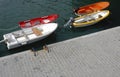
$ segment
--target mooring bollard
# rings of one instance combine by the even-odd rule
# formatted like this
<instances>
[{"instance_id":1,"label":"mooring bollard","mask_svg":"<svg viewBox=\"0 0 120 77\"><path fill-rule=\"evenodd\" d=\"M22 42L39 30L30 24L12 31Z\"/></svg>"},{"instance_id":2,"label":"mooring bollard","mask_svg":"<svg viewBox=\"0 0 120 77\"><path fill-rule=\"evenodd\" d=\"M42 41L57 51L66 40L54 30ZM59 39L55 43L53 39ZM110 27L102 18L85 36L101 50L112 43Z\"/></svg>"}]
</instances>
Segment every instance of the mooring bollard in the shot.
<instances>
[{"instance_id":1,"label":"mooring bollard","mask_svg":"<svg viewBox=\"0 0 120 77\"><path fill-rule=\"evenodd\" d=\"M49 51L49 50L46 44L43 46L43 50L47 51L48 53Z\"/></svg>"},{"instance_id":2,"label":"mooring bollard","mask_svg":"<svg viewBox=\"0 0 120 77\"><path fill-rule=\"evenodd\" d=\"M37 50L36 52L35 48L32 48L31 50L34 54L34 56L37 56L37 52L36 54Z\"/></svg>"}]
</instances>

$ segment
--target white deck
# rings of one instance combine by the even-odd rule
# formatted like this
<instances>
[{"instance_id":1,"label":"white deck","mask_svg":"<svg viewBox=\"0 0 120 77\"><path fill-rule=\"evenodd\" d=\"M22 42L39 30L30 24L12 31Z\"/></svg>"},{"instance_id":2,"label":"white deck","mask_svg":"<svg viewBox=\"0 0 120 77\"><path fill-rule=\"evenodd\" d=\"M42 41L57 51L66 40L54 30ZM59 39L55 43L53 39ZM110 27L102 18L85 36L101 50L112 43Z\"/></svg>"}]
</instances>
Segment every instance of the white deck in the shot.
<instances>
[{"instance_id":1,"label":"white deck","mask_svg":"<svg viewBox=\"0 0 120 77\"><path fill-rule=\"evenodd\" d=\"M8 49L16 48L17 47L27 44L40 40L46 37L52 33L56 30L58 25L56 24L58 23L50 23L46 24L38 25L28 28L22 29L17 31L11 32L2 36L5 38L3 39L7 41L6 42Z\"/></svg>"},{"instance_id":2,"label":"white deck","mask_svg":"<svg viewBox=\"0 0 120 77\"><path fill-rule=\"evenodd\" d=\"M50 51L49 53L42 50L38 52L37 56L34 56L33 52L29 51L25 51L21 53L16 54L0 58L0 77L120 77L120 27L117 27L115 28L99 32L84 36L69 40L53 44L49 45L48 46Z\"/></svg>"}]
</instances>

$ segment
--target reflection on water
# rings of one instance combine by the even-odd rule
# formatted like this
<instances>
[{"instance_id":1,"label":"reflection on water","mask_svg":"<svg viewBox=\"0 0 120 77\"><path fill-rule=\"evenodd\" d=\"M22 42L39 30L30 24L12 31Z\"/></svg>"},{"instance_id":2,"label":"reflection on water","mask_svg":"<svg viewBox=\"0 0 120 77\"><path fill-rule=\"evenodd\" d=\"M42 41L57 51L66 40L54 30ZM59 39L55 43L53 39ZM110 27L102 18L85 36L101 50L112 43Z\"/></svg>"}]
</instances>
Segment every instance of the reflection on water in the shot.
<instances>
[{"instance_id":1,"label":"reflection on water","mask_svg":"<svg viewBox=\"0 0 120 77\"><path fill-rule=\"evenodd\" d=\"M3 38L2 35L16 30L20 29L18 26L18 22L23 20L27 20L32 18L45 16L51 14L55 13L59 14L59 18L55 21L58 23L59 23L59 28L51 35L47 38L41 41L36 42L29 45L18 48L11 50L8 51L6 46L4 43L0 44L0 56L2 56L10 54L15 53L26 50L30 49L33 47L35 47L37 49L41 49L44 44L49 44L65 40L80 36L88 34L99 31L113 27L119 25L119 19L120 15L118 10L116 11L119 5L118 2L112 0L111 3L110 7L108 8L111 12L110 16L108 17L104 20L92 26L81 28L71 28L69 27L63 28L63 25L68 21L70 17L76 17L73 12L73 9L89 4L100 1L98 0L62 0L26 0L1 0L0 3L0 23L0 40L4 39Z\"/></svg>"}]
</instances>

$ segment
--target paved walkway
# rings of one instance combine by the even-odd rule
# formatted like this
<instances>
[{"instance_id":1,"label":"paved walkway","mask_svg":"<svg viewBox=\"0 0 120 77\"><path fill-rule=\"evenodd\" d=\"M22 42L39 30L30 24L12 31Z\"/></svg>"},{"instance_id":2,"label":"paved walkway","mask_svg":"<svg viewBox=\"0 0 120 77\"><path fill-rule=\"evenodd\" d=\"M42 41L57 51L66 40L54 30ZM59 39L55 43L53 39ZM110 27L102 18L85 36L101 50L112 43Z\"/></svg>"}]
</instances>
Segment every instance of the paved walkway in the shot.
<instances>
[{"instance_id":1,"label":"paved walkway","mask_svg":"<svg viewBox=\"0 0 120 77\"><path fill-rule=\"evenodd\" d=\"M36 55L36 56L29 50L24 52L0 58L0 77L119 77L120 75L120 27L116 27L111 29L95 33L80 37L65 41L49 45L48 44L49 52L49 53L44 50L39 51Z\"/></svg>"}]
</instances>

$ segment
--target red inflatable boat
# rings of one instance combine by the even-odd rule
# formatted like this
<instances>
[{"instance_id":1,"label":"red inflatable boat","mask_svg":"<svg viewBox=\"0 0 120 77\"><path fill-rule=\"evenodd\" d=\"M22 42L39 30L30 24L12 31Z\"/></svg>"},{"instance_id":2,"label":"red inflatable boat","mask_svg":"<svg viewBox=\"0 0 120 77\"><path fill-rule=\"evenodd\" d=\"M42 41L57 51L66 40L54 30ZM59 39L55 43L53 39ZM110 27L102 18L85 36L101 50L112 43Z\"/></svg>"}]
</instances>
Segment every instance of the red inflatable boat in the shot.
<instances>
[{"instance_id":1,"label":"red inflatable boat","mask_svg":"<svg viewBox=\"0 0 120 77\"><path fill-rule=\"evenodd\" d=\"M28 20L19 22L19 26L22 28L26 28L34 26L41 24L44 24L49 23L54 21L58 18L58 14L52 14L50 15L37 18L35 18Z\"/></svg>"}]
</instances>

